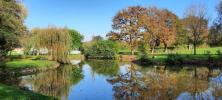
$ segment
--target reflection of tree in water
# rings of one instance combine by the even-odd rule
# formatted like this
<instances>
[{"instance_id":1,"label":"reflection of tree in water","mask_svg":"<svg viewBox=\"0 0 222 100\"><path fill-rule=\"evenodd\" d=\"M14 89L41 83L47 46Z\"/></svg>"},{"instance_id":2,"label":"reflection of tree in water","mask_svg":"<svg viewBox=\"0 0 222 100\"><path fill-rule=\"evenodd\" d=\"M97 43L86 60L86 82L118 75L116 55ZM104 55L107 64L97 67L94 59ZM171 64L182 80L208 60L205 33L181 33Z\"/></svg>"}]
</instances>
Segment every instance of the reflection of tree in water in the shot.
<instances>
[{"instance_id":1,"label":"reflection of tree in water","mask_svg":"<svg viewBox=\"0 0 222 100\"><path fill-rule=\"evenodd\" d=\"M76 67L77 66L66 65L62 66L59 69L42 73L35 75L31 76L27 83L25 81L24 84L31 83L31 89L36 92L38 92L45 95L61 98L61 97L65 98L68 96L70 87L75 84L76 84L83 78L82 71L81 69Z\"/></svg>"},{"instance_id":2,"label":"reflection of tree in water","mask_svg":"<svg viewBox=\"0 0 222 100\"><path fill-rule=\"evenodd\" d=\"M142 78L138 72L136 70L134 65L132 63L131 66L127 67L127 72L112 79L107 80L112 84L114 85L113 88L113 89L115 92L114 97L115 95L116 99L134 99L138 97L141 90L142 91L147 90L147 88L145 87L143 87L142 81L139 79L143 79Z\"/></svg>"},{"instance_id":3,"label":"reflection of tree in water","mask_svg":"<svg viewBox=\"0 0 222 100\"><path fill-rule=\"evenodd\" d=\"M118 74L119 70L119 63L117 61L113 60L90 60L86 62L90 65L88 66L91 66L92 70L97 73L100 74L107 76L114 76Z\"/></svg>"},{"instance_id":4,"label":"reflection of tree in water","mask_svg":"<svg viewBox=\"0 0 222 100\"><path fill-rule=\"evenodd\" d=\"M186 92L189 93L189 99L205 99L209 97L210 96L217 96L219 95L214 95L215 91L219 91L214 88L213 95L209 95L208 91L209 87L208 80L208 74L210 71L206 68L198 68L198 70L191 70L193 71L182 69L178 72L171 72L168 70L162 71L155 69L150 70L145 73L146 74L141 77L141 76L138 72L135 67L135 65L131 64L127 73L123 75L118 76L108 80L113 86L114 94L117 100L118 99L129 99L154 100L162 100L175 99L179 97L177 96L182 96L181 94ZM220 93L219 96L222 96ZM196 77L195 75L196 72Z\"/></svg>"},{"instance_id":5,"label":"reflection of tree in water","mask_svg":"<svg viewBox=\"0 0 222 100\"><path fill-rule=\"evenodd\" d=\"M0 83L7 84L5 85L17 86L18 84L22 79L18 77L14 76L4 75L0 75Z\"/></svg>"},{"instance_id":6,"label":"reflection of tree in water","mask_svg":"<svg viewBox=\"0 0 222 100\"><path fill-rule=\"evenodd\" d=\"M215 90L213 92L214 95L220 97L218 96L222 96L222 72L220 75L214 78L211 78L211 80L210 84Z\"/></svg>"}]
</instances>

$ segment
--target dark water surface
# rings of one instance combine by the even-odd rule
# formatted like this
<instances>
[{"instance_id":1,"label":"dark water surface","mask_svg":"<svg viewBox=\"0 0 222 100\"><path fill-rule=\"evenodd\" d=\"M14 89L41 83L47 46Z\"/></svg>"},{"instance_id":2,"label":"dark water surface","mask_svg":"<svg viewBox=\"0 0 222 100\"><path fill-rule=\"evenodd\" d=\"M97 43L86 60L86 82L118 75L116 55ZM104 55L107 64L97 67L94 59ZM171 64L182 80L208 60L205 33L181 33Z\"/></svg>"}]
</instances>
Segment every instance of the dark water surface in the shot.
<instances>
[{"instance_id":1,"label":"dark water surface","mask_svg":"<svg viewBox=\"0 0 222 100\"><path fill-rule=\"evenodd\" d=\"M19 77L17 85L42 94L59 98L63 100L110 100L114 99L121 100L170 100L174 99L181 100L222 100L222 69L218 68L199 66L189 66L175 67L167 66L169 67L161 66L140 66L130 63L119 62L115 61L95 60L88 60L80 63L76 65L66 65L62 66L58 69L32 75Z\"/></svg>"}]
</instances>

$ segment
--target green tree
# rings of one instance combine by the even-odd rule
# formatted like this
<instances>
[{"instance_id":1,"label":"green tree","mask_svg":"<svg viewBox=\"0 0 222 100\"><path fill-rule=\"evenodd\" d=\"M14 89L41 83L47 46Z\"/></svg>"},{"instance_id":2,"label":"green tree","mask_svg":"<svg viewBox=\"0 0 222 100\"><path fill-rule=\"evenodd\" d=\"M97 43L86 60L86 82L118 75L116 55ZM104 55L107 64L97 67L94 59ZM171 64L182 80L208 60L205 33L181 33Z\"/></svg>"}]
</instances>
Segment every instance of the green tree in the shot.
<instances>
[{"instance_id":1,"label":"green tree","mask_svg":"<svg viewBox=\"0 0 222 100\"><path fill-rule=\"evenodd\" d=\"M187 33L186 29L183 27L185 27L184 24L184 20L182 19L178 19L177 22L177 27L176 25L177 32L176 37L176 41L175 45L178 46L184 46L188 45L189 41L189 38L186 33Z\"/></svg>"},{"instance_id":2,"label":"green tree","mask_svg":"<svg viewBox=\"0 0 222 100\"><path fill-rule=\"evenodd\" d=\"M23 23L24 23L24 19L26 18L27 13L25 7L17 0L1 0L0 3L0 55L1 57L6 56L8 52L19 46L19 38L22 34L26 32L26 28Z\"/></svg>"},{"instance_id":3,"label":"green tree","mask_svg":"<svg viewBox=\"0 0 222 100\"><path fill-rule=\"evenodd\" d=\"M80 49L78 48L82 47L82 41L84 38L85 37L78 32L78 31L70 29L69 31L71 38L72 42L71 45L71 49Z\"/></svg>"},{"instance_id":4,"label":"green tree","mask_svg":"<svg viewBox=\"0 0 222 100\"><path fill-rule=\"evenodd\" d=\"M139 53L139 59L143 62L148 61L148 50L149 52L148 47L147 43L143 42L140 42L138 47Z\"/></svg>"},{"instance_id":5,"label":"green tree","mask_svg":"<svg viewBox=\"0 0 222 100\"><path fill-rule=\"evenodd\" d=\"M34 29L31 31L35 34L34 37L35 44L34 42L34 47L39 49L42 48L47 48L51 54L52 60L57 61L61 63L69 63L68 56L68 54L71 48L72 40L70 35L68 29L64 28L50 27L43 29Z\"/></svg>"},{"instance_id":6,"label":"green tree","mask_svg":"<svg viewBox=\"0 0 222 100\"><path fill-rule=\"evenodd\" d=\"M85 53L87 58L91 58L104 59L102 58L107 59L114 59L116 58L118 54L119 46L117 42L115 42L108 40L99 40L101 41L97 41L93 44L89 46L91 47L87 47Z\"/></svg>"},{"instance_id":7,"label":"green tree","mask_svg":"<svg viewBox=\"0 0 222 100\"><path fill-rule=\"evenodd\" d=\"M103 37L98 35L99 36L94 36L92 37L92 41L98 41L103 40Z\"/></svg>"},{"instance_id":8,"label":"green tree","mask_svg":"<svg viewBox=\"0 0 222 100\"><path fill-rule=\"evenodd\" d=\"M217 7L218 17L215 19L213 24L210 29L209 38L209 42L210 44L215 46L222 45L222 41L221 43L222 39L222 1L220 1L219 5Z\"/></svg>"}]
</instances>

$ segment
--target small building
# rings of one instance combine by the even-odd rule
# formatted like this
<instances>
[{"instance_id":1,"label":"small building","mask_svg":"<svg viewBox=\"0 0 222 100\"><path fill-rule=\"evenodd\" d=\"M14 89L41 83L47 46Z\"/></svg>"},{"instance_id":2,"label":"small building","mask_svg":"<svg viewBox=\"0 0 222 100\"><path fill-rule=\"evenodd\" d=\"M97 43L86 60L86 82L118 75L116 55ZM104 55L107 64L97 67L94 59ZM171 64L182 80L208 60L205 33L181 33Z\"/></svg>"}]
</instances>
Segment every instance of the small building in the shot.
<instances>
[{"instance_id":1,"label":"small building","mask_svg":"<svg viewBox=\"0 0 222 100\"><path fill-rule=\"evenodd\" d=\"M81 51L77 50L71 50L70 53L71 54L75 55L76 54L81 54Z\"/></svg>"}]
</instances>

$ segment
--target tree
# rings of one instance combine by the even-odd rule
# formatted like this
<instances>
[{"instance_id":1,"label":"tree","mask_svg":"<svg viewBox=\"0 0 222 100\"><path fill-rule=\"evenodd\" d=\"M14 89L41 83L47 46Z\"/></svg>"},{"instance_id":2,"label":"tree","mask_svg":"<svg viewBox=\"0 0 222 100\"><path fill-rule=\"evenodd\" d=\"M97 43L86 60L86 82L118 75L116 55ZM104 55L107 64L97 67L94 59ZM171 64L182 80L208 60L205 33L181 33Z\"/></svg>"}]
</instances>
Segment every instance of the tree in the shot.
<instances>
[{"instance_id":1,"label":"tree","mask_svg":"<svg viewBox=\"0 0 222 100\"><path fill-rule=\"evenodd\" d=\"M119 34L112 31L110 32L105 36L108 37L109 40L116 41L120 41L120 35Z\"/></svg>"},{"instance_id":2,"label":"tree","mask_svg":"<svg viewBox=\"0 0 222 100\"><path fill-rule=\"evenodd\" d=\"M159 29L160 17L159 19L160 14L158 9L155 7L149 7L148 9L147 7L146 14L143 15L141 19L143 21L141 21L145 29L145 33L143 33L143 40L147 42L150 45L152 53L153 55L156 46L158 46L160 42L158 37L160 29L159 31Z\"/></svg>"},{"instance_id":3,"label":"tree","mask_svg":"<svg viewBox=\"0 0 222 100\"><path fill-rule=\"evenodd\" d=\"M222 1L220 1L219 5L217 7L218 17L215 19L213 24L210 29L209 40L210 44L215 46L216 45L221 45L222 44L221 40L222 42Z\"/></svg>"},{"instance_id":4,"label":"tree","mask_svg":"<svg viewBox=\"0 0 222 100\"><path fill-rule=\"evenodd\" d=\"M189 34L188 34L191 41L192 41L194 48L194 55L196 55L196 50L197 46L201 41L202 40L206 39L207 35L208 27L207 11L204 5L200 5L196 6L194 5L192 6L191 6L187 9L185 13L186 15L185 19L185 23L186 27L185 27Z\"/></svg>"},{"instance_id":5,"label":"tree","mask_svg":"<svg viewBox=\"0 0 222 100\"><path fill-rule=\"evenodd\" d=\"M218 16L218 20L219 18L218 22L222 25L222 2L221 0L217 8Z\"/></svg>"},{"instance_id":6,"label":"tree","mask_svg":"<svg viewBox=\"0 0 222 100\"><path fill-rule=\"evenodd\" d=\"M140 7L141 6L138 6L134 7L128 7L128 8L121 11L117 13L113 20L113 26L112 24L113 30L112 34L113 33L115 33L116 36L119 36L120 39L119 40L127 42L130 47L131 51L132 55L133 54L138 44L138 42L141 36L141 27L142 29L140 22L140 18L145 12L146 8Z\"/></svg>"},{"instance_id":7,"label":"tree","mask_svg":"<svg viewBox=\"0 0 222 100\"><path fill-rule=\"evenodd\" d=\"M99 36L94 36L92 37L92 41L98 41L103 40L103 37L98 35Z\"/></svg>"},{"instance_id":8,"label":"tree","mask_svg":"<svg viewBox=\"0 0 222 100\"><path fill-rule=\"evenodd\" d=\"M69 31L71 38L72 42L71 45L71 49L79 49L82 45L82 41L84 38L85 37L78 32L78 31L70 29Z\"/></svg>"},{"instance_id":9,"label":"tree","mask_svg":"<svg viewBox=\"0 0 222 100\"><path fill-rule=\"evenodd\" d=\"M178 17L173 13L166 9L165 9L161 11L161 22L160 26L161 24L160 30L161 30L159 38L160 40L160 42L162 42L164 46L164 51L167 52L167 49L168 45L171 45L175 43L176 37L176 33L177 21Z\"/></svg>"},{"instance_id":10,"label":"tree","mask_svg":"<svg viewBox=\"0 0 222 100\"><path fill-rule=\"evenodd\" d=\"M148 61L148 48L147 43L141 41L139 44L138 48L139 54L139 56L138 56L141 62L143 63Z\"/></svg>"},{"instance_id":11,"label":"tree","mask_svg":"<svg viewBox=\"0 0 222 100\"><path fill-rule=\"evenodd\" d=\"M186 33L187 33L186 29L184 28L185 26L184 22L186 22L182 19L178 19L177 22L176 30L177 30L176 38L176 42L175 45L178 46L186 46L189 44L189 40L188 42L189 38Z\"/></svg>"},{"instance_id":12,"label":"tree","mask_svg":"<svg viewBox=\"0 0 222 100\"><path fill-rule=\"evenodd\" d=\"M57 61L61 63L69 63L68 56L69 51L71 48L72 40L68 29L64 28L59 28L51 26L52 27L50 27L43 29L36 29L32 30L35 35L35 48L39 48L37 49L43 48L47 48L51 54L52 60Z\"/></svg>"},{"instance_id":13,"label":"tree","mask_svg":"<svg viewBox=\"0 0 222 100\"><path fill-rule=\"evenodd\" d=\"M89 58L104 59L115 59L117 57L118 53L119 47L118 43L113 41L107 40L99 40L101 41L97 41L88 47L86 47L85 54L86 57Z\"/></svg>"},{"instance_id":14,"label":"tree","mask_svg":"<svg viewBox=\"0 0 222 100\"><path fill-rule=\"evenodd\" d=\"M212 26L210 27L209 38L208 36L209 40L208 43L209 41L210 45L215 46L221 45L222 44L221 40L222 42L222 33L221 29L222 31L221 26L218 22L214 22Z\"/></svg>"},{"instance_id":15,"label":"tree","mask_svg":"<svg viewBox=\"0 0 222 100\"><path fill-rule=\"evenodd\" d=\"M177 16L168 10L166 9L158 9L155 7L150 7L146 9L146 14L144 14L141 18L142 22L142 26L143 24L145 30L143 34L143 40L148 42L149 43L151 47L152 53L154 53L154 48L160 44L160 42L164 44L165 51L167 51L167 46L172 44L175 42L176 34L177 18L178 20Z\"/></svg>"},{"instance_id":16,"label":"tree","mask_svg":"<svg viewBox=\"0 0 222 100\"><path fill-rule=\"evenodd\" d=\"M19 37L23 35L22 34L26 32L26 28L23 23L24 23L24 19L26 18L27 13L25 7L17 0L1 0L0 3L0 58L2 55L2 57L6 56L8 52L19 46Z\"/></svg>"}]
</instances>

